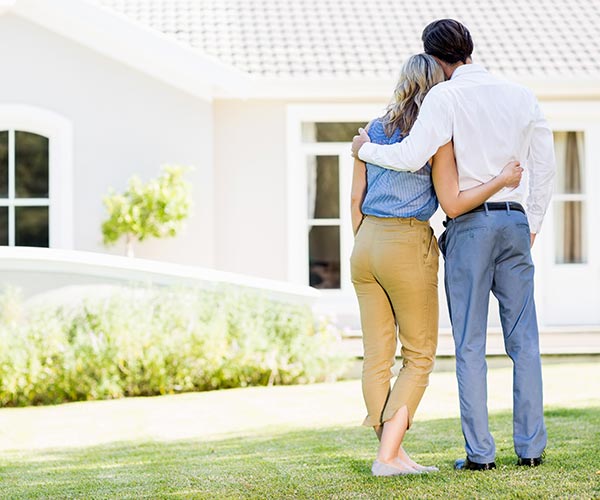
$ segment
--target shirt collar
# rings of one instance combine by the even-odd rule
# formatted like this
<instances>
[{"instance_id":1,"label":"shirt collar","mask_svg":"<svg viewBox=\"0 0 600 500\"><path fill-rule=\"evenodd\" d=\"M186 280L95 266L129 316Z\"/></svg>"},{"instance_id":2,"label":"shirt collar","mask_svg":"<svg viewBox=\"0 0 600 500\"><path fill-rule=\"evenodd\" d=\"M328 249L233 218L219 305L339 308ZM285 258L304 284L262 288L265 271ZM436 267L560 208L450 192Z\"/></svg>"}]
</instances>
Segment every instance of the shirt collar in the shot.
<instances>
[{"instance_id":1,"label":"shirt collar","mask_svg":"<svg viewBox=\"0 0 600 500\"><path fill-rule=\"evenodd\" d=\"M455 69L451 77L453 79L462 75L470 74L475 73L486 73L487 71L482 65L473 63L469 63L471 64L466 64L462 65Z\"/></svg>"}]
</instances>

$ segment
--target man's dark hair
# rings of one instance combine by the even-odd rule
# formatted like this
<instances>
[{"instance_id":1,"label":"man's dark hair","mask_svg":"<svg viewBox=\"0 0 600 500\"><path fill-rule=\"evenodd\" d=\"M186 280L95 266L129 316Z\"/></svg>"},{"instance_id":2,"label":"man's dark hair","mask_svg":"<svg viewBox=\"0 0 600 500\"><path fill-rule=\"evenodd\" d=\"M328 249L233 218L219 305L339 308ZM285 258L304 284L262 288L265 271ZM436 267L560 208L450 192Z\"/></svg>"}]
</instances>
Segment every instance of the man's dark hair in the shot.
<instances>
[{"instance_id":1,"label":"man's dark hair","mask_svg":"<svg viewBox=\"0 0 600 500\"><path fill-rule=\"evenodd\" d=\"M422 39L424 46L424 51L428 54L435 57L448 64L454 64L460 61L466 63L467 59L471 56L473 49L473 42L468 29L463 25L457 21L452 19L442 19L433 22L426 26L422 34Z\"/></svg>"}]
</instances>

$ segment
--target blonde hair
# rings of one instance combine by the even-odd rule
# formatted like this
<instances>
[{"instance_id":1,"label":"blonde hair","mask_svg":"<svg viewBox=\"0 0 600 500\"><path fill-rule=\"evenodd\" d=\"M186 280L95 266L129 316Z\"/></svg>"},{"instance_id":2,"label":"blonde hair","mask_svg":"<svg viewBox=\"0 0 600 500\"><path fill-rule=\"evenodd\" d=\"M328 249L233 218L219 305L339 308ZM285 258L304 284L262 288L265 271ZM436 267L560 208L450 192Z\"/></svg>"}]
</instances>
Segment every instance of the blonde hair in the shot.
<instances>
[{"instance_id":1,"label":"blonde hair","mask_svg":"<svg viewBox=\"0 0 600 500\"><path fill-rule=\"evenodd\" d=\"M434 85L444 81L445 77L442 68L432 56L422 53L411 56L403 64L398 82L394 91L393 99L388 107L383 119L386 135L391 136L398 127L403 137L407 135L417 118L421 104L427 93Z\"/></svg>"}]
</instances>

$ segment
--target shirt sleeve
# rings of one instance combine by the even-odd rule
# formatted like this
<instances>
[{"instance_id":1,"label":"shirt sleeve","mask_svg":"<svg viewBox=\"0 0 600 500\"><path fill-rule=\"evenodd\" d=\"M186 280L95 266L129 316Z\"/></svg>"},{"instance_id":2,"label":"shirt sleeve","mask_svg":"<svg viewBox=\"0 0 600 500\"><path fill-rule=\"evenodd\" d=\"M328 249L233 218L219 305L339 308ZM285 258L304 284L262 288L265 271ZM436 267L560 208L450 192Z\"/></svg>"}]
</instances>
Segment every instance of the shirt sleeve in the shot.
<instances>
[{"instance_id":1,"label":"shirt sleeve","mask_svg":"<svg viewBox=\"0 0 600 500\"><path fill-rule=\"evenodd\" d=\"M439 148L451 140L453 133L453 125L452 114L447 97L439 92L434 92L435 86L424 99L418 116L408 136L398 143L387 145L380 145L366 142L359 151L358 155L361 160L391 170L415 172L423 167Z\"/></svg>"},{"instance_id":2,"label":"shirt sleeve","mask_svg":"<svg viewBox=\"0 0 600 500\"><path fill-rule=\"evenodd\" d=\"M535 103L534 108L534 124L528 158L529 174L529 192L527 202L527 214L531 232L536 234L540 231L544 216L551 201L553 189L553 181L556 169L554 148L552 131L541 110L537 101L534 96Z\"/></svg>"}]
</instances>

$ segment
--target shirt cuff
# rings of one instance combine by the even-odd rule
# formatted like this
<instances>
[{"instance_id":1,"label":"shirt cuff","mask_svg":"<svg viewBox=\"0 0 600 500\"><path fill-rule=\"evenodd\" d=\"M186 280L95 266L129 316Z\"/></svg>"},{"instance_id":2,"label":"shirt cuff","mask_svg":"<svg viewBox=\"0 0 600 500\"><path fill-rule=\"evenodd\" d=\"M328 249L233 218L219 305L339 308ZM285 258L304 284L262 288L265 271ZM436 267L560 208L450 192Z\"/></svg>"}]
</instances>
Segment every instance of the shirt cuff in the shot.
<instances>
[{"instance_id":1,"label":"shirt cuff","mask_svg":"<svg viewBox=\"0 0 600 500\"><path fill-rule=\"evenodd\" d=\"M373 156L375 152L377 145L370 142L367 142L362 145L358 153L359 160L360 159L366 163L373 163Z\"/></svg>"},{"instance_id":2,"label":"shirt cuff","mask_svg":"<svg viewBox=\"0 0 600 500\"><path fill-rule=\"evenodd\" d=\"M535 233L536 234L540 232L541 226L542 224L543 216L539 216L531 214L527 214L530 230L531 233Z\"/></svg>"}]
</instances>

